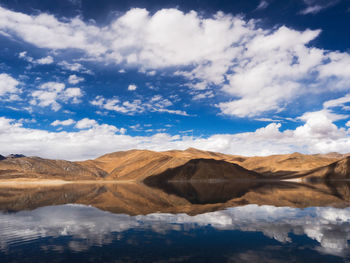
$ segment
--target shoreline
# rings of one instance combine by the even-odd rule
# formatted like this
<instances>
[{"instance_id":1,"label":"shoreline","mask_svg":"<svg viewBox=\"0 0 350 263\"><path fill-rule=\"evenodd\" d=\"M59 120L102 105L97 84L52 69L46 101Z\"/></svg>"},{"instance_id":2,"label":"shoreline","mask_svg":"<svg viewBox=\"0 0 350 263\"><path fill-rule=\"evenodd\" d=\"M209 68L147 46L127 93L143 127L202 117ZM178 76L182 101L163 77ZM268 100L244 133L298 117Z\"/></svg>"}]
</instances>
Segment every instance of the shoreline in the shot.
<instances>
[{"instance_id":1,"label":"shoreline","mask_svg":"<svg viewBox=\"0 0 350 263\"><path fill-rule=\"evenodd\" d=\"M38 186L56 186L72 184L124 184L137 183L137 181L131 180L79 180L69 181L61 179L40 179L22 178L19 178L15 179L0 179L0 187L5 186Z\"/></svg>"}]
</instances>

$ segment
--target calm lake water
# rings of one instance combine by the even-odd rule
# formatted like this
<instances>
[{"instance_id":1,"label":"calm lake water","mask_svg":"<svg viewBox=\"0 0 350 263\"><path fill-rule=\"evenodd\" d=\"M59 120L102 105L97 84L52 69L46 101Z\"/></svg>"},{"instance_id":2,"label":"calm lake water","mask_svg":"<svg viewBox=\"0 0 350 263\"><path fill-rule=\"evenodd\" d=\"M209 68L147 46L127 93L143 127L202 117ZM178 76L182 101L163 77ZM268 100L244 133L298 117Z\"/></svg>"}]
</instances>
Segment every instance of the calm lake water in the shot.
<instances>
[{"instance_id":1,"label":"calm lake water","mask_svg":"<svg viewBox=\"0 0 350 263\"><path fill-rule=\"evenodd\" d=\"M290 183L243 183L226 184L179 184L156 187L134 184L122 185L118 184L46 186L19 186L15 188L0 187L0 262L350 262L350 250L349 246L350 230L349 186L342 182L327 184L310 185Z\"/></svg>"}]
</instances>

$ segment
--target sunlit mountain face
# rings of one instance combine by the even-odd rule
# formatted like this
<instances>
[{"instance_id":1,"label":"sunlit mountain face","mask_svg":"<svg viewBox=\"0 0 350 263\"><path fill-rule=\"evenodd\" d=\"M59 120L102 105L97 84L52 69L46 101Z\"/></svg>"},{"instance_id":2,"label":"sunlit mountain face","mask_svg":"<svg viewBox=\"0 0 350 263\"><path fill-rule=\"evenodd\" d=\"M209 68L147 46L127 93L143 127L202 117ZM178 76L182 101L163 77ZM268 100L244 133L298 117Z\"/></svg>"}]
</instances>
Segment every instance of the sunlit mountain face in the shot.
<instances>
[{"instance_id":1,"label":"sunlit mountain face","mask_svg":"<svg viewBox=\"0 0 350 263\"><path fill-rule=\"evenodd\" d=\"M185 149L189 147L242 155L263 155L298 152L309 153L348 152L350 147L349 132L350 75L349 70L350 59L349 52L350 38L348 33L350 4L348 0L317 1L313 0L281 1L272 0L230 1L119 1L64 0L58 1L18 0L14 1L0 0L0 142L1 154L19 153L59 159L80 160L96 157L107 152L137 148L156 150Z\"/></svg>"}]
</instances>

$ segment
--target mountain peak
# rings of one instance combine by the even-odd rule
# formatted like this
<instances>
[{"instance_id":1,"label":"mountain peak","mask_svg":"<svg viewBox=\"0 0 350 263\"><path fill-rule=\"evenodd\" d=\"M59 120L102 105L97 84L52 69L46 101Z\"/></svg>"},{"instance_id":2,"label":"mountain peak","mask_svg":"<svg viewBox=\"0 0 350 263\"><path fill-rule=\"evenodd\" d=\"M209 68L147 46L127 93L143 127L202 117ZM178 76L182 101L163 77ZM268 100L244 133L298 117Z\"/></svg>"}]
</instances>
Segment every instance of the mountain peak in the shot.
<instances>
[{"instance_id":1,"label":"mountain peak","mask_svg":"<svg viewBox=\"0 0 350 263\"><path fill-rule=\"evenodd\" d=\"M185 152L203 152L203 151L196 148L190 147L186 149Z\"/></svg>"}]
</instances>

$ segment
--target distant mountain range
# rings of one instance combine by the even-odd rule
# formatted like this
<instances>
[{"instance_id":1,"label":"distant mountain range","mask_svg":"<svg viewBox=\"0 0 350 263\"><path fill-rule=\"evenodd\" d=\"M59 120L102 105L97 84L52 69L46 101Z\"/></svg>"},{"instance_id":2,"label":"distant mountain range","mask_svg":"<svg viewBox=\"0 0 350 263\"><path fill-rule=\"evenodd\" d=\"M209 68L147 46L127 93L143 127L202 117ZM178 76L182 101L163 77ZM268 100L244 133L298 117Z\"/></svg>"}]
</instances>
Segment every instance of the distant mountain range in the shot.
<instances>
[{"instance_id":1,"label":"distant mountain range","mask_svg":"<svg viewBox=\"0 0 350 263\"><path fill-rule=\"evenodd\" d=\"M350 179L350 154L342 154L336 153L309 155L297 153L259 157L249 157L225 154L189 148L183 151L178 150L159 152L144 150L130 150L106 154L93 160L75 162L45 159L38 157L26 157L17 153L5 157L0 155L0 179L26 178L76 180L109 180L132 181L187 181L251 179L260 179L264 180L277 179L296 179L300 178L304 180L323 179L327 180L338 179Z\"/></svg>"}]
</instances>

